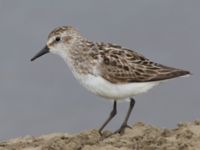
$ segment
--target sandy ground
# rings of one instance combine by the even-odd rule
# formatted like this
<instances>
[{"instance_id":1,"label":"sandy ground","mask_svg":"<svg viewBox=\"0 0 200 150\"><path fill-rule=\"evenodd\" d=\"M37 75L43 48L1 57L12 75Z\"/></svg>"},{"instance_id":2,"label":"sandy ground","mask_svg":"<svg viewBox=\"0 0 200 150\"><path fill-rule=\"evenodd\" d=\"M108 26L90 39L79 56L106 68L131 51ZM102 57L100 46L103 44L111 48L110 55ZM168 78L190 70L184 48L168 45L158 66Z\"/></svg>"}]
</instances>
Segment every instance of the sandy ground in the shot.
<instances>
[{"instance_id":1,"label":"sandy ground","mask_svg":"<svg viewBox=\"0 0 200 150\"><path fill-rule=\"evenodd\" d=\"M46 135L38 137L28 136L0 142L0 150L200 150L200 121L195 121L191 123L179 123L175 129L162 129L154 127L150 125L146 125L142 123L137 123L132 126L132 130L127 128L124 135L115 134L108 137L105 137L111 133L108 131L104 132L103 137L99 135L98 130L92 130L83 132L78 134L70 135L66 133L58 133Z\"/></svg>"}]
</instances>

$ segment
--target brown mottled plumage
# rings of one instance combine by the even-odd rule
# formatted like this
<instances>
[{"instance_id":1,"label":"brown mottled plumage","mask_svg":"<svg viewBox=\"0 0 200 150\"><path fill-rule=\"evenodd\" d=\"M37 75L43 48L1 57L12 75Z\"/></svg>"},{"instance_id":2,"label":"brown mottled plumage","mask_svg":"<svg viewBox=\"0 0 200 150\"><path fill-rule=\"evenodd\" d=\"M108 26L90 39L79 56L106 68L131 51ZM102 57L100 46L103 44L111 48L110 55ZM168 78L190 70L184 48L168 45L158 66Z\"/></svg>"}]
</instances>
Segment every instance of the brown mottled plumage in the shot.
<instances>
[{"instance_id":1,"label":"brown mottled plumage","mask_svg":"<svg viewBox=\"0 0 200 150\"><path fill-rule=\"evenodd\" d=\"M145 82L163 80L185 75L190 73L187 71L178 69L165 66L151 61L140 54L137 53L133 51L122 47L117 45L107 44L99 43L101 44L97 44L99 48L102 47L98 50L100 55L103 60L101 64L100 65L101 75L107 80L113 83L120 83L139 82Z\"/></svg>"},{"instance_id":2,"label":"brown mottled plumage","mask_svg":"<svg viewBox=\"0 0 200 150\"><path fill-rule=\"evenodd\" d=\"M89 50L83 52L89 57L85 60L88 62L92 62L92 60L100 63L96 64L98 63L93 63L92 66L95 67L94 65L98 65L99 71L99 75L100 75L111 83L120 84L135 82L146 82L164 80L173 78L184 75L189 74L189 72L183 70L165 66L151 61L140 54L131 50L122 47L118 45L114 45L109 43L108 44L102 43L94 43L86 41L82 41L82 42L86 42L88 44L82 44L88 47L83 48ZM83 56L83 54L80 55ZM89 66L91 65L86 65Z\"/></svg>"},{"instance_id":3,"label":"brown mottled plumage","mask_svg":"<svg viewBox=\"0 0 200 150\"><path fill-rule=\"evenodd\" d=\"M70 26L62 26L64 27L59 27L55 29L49 34L48 38L56 37L62 34L67 32L68 35L63 37L63 43L69 44L74 37L78 39L75 44L73 44L69 50L69 55L75 68L77 72L84 74L89 73L97 75L101 75L103 78L112 83L117 84L121 84L137 82L144 82L157 81L169 79L190 74L188 71L183 70L165 66L157 63L155 63L146 58L142 55L132 50L124 48L118 45L114 45L110 43L98 43L90 42L86 39L82 37L76 29ZM57 43L55 40L52 40L49 46L52 46ZM94 73L94 69L98 67L99 71Z\"/></svg>"}]
</instances>

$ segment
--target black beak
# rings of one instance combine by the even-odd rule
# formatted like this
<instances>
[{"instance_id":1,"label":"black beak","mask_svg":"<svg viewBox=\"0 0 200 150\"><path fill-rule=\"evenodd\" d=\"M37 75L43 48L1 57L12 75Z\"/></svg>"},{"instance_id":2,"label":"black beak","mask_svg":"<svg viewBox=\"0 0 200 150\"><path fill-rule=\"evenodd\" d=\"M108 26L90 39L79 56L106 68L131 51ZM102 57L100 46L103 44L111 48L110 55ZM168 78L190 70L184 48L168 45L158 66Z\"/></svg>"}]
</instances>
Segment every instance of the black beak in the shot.
<instances>
[{"instance_id":1,"label":"black beak","mask_svg":"<svg viewBox=\"0 0 200 150\"><path fill-rule=\"evenodd\" d=\"M45 46L42 50L37 53L31 60L32 61L33 61L43 55L47 53L49 53L49 49L48 46Z\"/></svg>"}]
</instances>

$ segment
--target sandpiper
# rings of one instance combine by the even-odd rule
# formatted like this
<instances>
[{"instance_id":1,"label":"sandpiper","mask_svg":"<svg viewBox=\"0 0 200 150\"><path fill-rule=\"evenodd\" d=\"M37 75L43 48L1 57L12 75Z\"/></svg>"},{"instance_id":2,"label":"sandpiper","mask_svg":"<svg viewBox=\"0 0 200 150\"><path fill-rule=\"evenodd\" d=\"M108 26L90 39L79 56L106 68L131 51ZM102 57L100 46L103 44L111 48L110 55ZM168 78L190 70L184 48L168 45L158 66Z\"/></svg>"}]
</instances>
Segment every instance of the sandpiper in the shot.
<instances>
[{"instance_id":1,"label":"sandpiper","mask_svg":"<svg viewBox=\"0 0 200 150\"><path fill-rule=\"evenodd\" d=\"M128 127L127 122L136 101L131 97L146 92L163 81L182 76L190 75L190 72L185 70L175 68L166 66L153 62L142 55L132 50L116 45L109 43L97 43L89 41L78 32L74 27L68 26L64 26L62 27L57 27L49 34L47 42L45 47L30 60L32 61L41 56L45 54L50 52L61 56L71 69L73 74L78 81L86 88L90 91L109 100L113 100L113 108L108 118L99 129L100 134L104 128L117 113L117 101L126 99L130 99L130 103L128 111L126 115L125 119L120 127L115 133L124 133L124 129Z\"/></svg>"}]
</instances>

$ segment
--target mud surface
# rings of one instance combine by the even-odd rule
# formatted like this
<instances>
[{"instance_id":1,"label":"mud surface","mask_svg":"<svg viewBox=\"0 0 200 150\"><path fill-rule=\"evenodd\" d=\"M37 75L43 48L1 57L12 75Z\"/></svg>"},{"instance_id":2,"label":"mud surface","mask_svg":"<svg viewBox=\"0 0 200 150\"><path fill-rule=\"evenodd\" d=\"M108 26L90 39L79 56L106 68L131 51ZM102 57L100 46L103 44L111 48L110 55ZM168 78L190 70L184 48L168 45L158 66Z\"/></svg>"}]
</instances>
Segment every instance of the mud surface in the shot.
<instances>
[{"instance_id":1,"label":"mud surface","mask_svg":"<svg viewBox=\"0 0 200 150\"><path fill-rule=\"evenodd\" d=\"M141 123L137 123L132 126L132 129L126 129L124 135L115 134L108 137L105 137L112 132L107 131L103 133L103 137L99 135L98 130L92 130L83 132L78 134L70 135L66 133L58 133L46 135L38 137L28 136L0 142L0 150L200 150L200 121L195 121L191 123L181 123L177 125L177 128L173 129L164 129L158 128L148 125Z\"/></svg>"}]
</instances>

